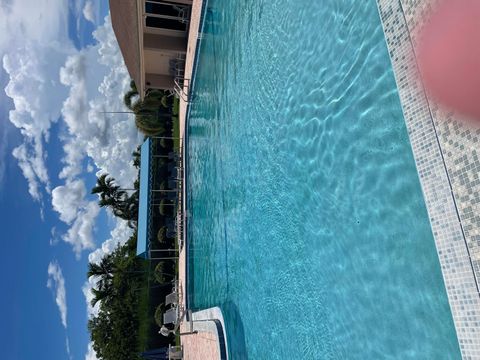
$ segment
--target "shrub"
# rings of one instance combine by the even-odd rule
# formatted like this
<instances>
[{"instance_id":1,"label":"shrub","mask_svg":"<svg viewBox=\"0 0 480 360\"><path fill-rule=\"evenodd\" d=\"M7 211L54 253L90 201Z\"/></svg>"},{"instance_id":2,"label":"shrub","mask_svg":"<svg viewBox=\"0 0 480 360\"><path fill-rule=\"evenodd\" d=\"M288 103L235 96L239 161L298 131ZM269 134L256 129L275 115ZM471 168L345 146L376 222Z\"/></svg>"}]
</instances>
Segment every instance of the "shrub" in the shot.
<instances>
[{"instance_id":1,"label":"shrub","mask_svg":"<svg viewBox=\"0 0 480 360\"><path fill-rule=\"evenodd\" d=\"M155 113L144 112L142 113L137 113L135 117L135 122L138 129L146 135L150 136L163 134L165 130L163 124L161 124L158 118Z\"/></svg>"},{"instance_id":2,"label":"shrub","mask_svg":"<svg viewBox=\"0 0 480 360\"><path fill-rule=\"evenodd\" d=\"M156 161L157 168L159 168L159 169L166 164L166 159L164 158L157 158Z\"/></svg>"},{"instance_id":3,"label":"shrub","mask_svg":"<svg viewBox=\"0 0 480 360\"><path fill-rule=\"evenodd\" d=\"M162 148L167 149L169 150L173 148L173 143L172 139L162 139L164 138L160 139L160 144Z\"/></svg>"},{"instance_id":4,"label":"shrub","mask_svg":"<svg viewBox=\"0 0 480 360\"><path fill-rule=\"evenodd\" d=\"M163 260L156 265L156 266L154 270L154 278L157 283L162 284L166 283L167 280L165 276L172 275L168 273L166 269L166 264Z\"/></svg>"},{"instance_id":5,"label":"shrub","mask_svg":"<svg viewBox=\"0 0 480 360\"><path fill-rule=\"evenodd\" d=\"M169 108L170 106L168 99L168 97L164 95L163 97L162 95L161 101L161 105L166 108Z\"/></svg>"},{"instance_id":6,"label":"shrub","mask_svg":"<svg viewBox=\"0 0 480 360\"><path fill-rule=\"evenodd\" d=\"M160 215L165 216L167 216L172 215L174 207L174 205L164 199L162 199L160 203L159 208Z\"/></svg>"},{"instance_id":7,"label":"shrub","mask_svg":"<svg viewBox=\"0 0 480 360\"><path fill-rule=\"evenodd\" d=\"M166 242L166 227L164 226L160 228L157 234L157 239L160 244L164 245Z\"/></svg>"}]
</instances>

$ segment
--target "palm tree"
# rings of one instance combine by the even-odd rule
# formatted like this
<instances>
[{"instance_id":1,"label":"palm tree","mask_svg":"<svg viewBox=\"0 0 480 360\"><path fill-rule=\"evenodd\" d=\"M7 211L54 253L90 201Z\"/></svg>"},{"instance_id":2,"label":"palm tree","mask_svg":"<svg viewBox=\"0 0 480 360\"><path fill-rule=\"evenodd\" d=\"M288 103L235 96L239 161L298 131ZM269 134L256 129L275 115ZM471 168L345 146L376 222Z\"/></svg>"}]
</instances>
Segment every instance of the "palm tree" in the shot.
<instances>
[{"instance_id":1,"label":"palm tree","mask_svg":"<svg viewBox=\"0 0 480 360\"><path fill-rule=\"evenodd\" d=\"M126 195L125 191L120 189L120 186L114 184L115 180L107 174L102 174L97 180L96 185L92 188L91 193L100 195L100 206L109 206L114 204L122 199Z\"/></svg>"},{"instance_id":2,"label":"palm tree","mask_svg":"<svg viewBox=\"0 0 480 360\"><path fill-rule=\"evenodd\" d=\"M115 184L115 180L107 174L102 174L97 180L96 186L91 190L92 194L99 194L100 198L99 203L99 207L109 207L112 211L114 215L129 222L130 227L134 228L134 224L132 222L136 221L138 213L138 191L133 192L129 197L127 192Z\"/></svg>"},{"instance_id":3,"label":"palm tree","mask_svg":"<svg viewBox=\"0 0 480 360\"><path fill-rule=\"evenodd\" d=\"M137 168L137 170L140 166L141 162L141 158L140 145L136 150L132 152L133 162L133 166Z\"/></svg>"},{"instance_id":4,"label":"palm tree","mask_svg":"<svg viewBox=\"0 0 480 360\"><path fill-rule=\"evenodd\" d=\"M139 94L134 82L132 80L130 84L131 89L124 95L124 105L135 114L135 122L138 129L148 136L160 135L165 132L165 127L171 120L171 114L169 110L168 97L164 91L154 89L148 91L143 101L139 98Z\"/></svg>"},{"instance_id":5,"label":"palm tree","mask_svg":"<svg viewBox=\"0 0 480 360\"><path fill-rule=\"evenodd\" d=\"M111 288L101 288L97 289L92 287L91 291L93 295L93 297L90 303L93 308L98 302L102 301L106 301L112 294Z\"/></svg>"},{"instance_id":6,"label":"palm tree","mask_svg":"<svg viewBox=\"0 0 480 360\"><path fill-rule=\"evenodd\" d=\"M89 263L88 266L87 277L89 278L93 276L97 280L96 287L92 287L93 298L90 305L95 306L96 302L102 301L112 295L113 289L113 280L115 268L113 254L108 254L101 259L99 263Z\"/></svg>"},{"instance_id":7,"label":"palm tree","mask_svg":"<svg viewBox=\"0 0 480 360\"><path fill-rule=\"evenodd\" d=\"M139 100L135 101L132 105L132 102L133 98L138 97L139 97L139 94L134 81L132 80L131 79L130 85L130 89L124 96L124 103L127 108L133 111L133 105L137 103L138 101Z\"/></svg>"},{"instance_id":8,"label":"palm tree","mask_svg":"<svg viewBox=\"0 0 480 360\"><path fill-rule=\"evenodd\" d=\"M105 255L101 260L99 263L89 263L88 266L87 277L89 278L93 276L110 278L113 276L114 268L113 260L111 255Z\"/></svg>"},{"instance_id":9,"label":"palm tree","mask_svg":"<svg viewBox=\"0 0 480 360\"><path fill-rule=\"evenodd\" d=\"M148 136L152 136L159 135L163 134L165 132L165 128L164 124L169 119L165 118L161 120L163 116L159 116L154 113L142 110L135 114L135 123L138 129L143 133Z\"/></svg>"}]
</instances>

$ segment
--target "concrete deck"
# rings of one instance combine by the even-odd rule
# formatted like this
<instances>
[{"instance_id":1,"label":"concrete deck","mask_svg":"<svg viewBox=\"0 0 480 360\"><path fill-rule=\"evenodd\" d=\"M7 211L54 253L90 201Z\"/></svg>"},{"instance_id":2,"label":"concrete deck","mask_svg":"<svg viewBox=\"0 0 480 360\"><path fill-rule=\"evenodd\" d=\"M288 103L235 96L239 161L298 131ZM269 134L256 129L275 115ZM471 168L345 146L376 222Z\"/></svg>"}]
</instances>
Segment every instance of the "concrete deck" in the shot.
<instances>
[{"instance_id":1,"label":"concrete deck","mask_svg":"<svg viewBox=\"0 0 480 360\"><path fill-rule=\"evenodd\" d=\"M183 352L184 360L209 360L220 359L217 348L217 339L215 335L211 333L205 332L200 332L193 335L186 335L182 337L181 342L183 346Z\"/></svg>"}]
</instances>

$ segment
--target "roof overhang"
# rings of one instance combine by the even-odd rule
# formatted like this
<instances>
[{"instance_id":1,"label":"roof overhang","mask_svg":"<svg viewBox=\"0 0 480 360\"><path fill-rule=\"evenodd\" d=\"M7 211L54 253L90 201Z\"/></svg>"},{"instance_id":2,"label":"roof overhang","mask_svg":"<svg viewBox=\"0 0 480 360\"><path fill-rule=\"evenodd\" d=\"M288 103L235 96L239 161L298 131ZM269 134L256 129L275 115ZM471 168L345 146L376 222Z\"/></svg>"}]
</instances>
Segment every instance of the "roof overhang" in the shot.
<instances>
[{"instance_id":1,"label":"roof overhang","mask_svg":"<svg viewBox=\"0 0 480 360\"><path fill-rule=\"evenodd\" d=\"M139 204L137 228L137 256L145 258L148 258L148 253L150 245L150 223L151 215L150 217L151 183L150 179L151 165L151 141L149 137L141 146L140 183Z\"/></svg>"},{"instance_id":2,"label":"roof overhang","mask_svg":"<svg viewBox=\"0 0 480 360\"><path fill-rule=\"evenodd\" d=\"M139 92L140 97L143 102L145 94L146 89L145 84L145 65L144 46L143 48L144 40L144 29L145 9L144 0L137 0L137 10L138 22L137 20L138 28L138 33L139 41L138 39L139 49L138 49L140 56L140 84L137 85L137 89Z\"/></svg>"}]
</instances>

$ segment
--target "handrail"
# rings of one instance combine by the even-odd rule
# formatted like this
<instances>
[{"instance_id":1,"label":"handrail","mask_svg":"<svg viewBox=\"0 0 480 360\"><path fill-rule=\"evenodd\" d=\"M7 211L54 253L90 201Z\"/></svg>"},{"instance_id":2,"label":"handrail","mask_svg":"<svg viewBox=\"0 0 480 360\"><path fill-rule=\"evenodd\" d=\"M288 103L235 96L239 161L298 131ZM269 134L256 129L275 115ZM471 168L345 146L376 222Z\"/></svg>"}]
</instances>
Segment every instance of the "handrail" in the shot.
<instances>
[{"instance_id":1,"label":"handrail","mask_svg":"<svg viewBox=\"0 0 480 360\"><path fill-rule=\"evenodd\" d=\"M178 76L174 78L174 91L175 93L179 98L187 103L189 102L190 88L190 81L189 79Z\"/></svg>"}]
</instances>

